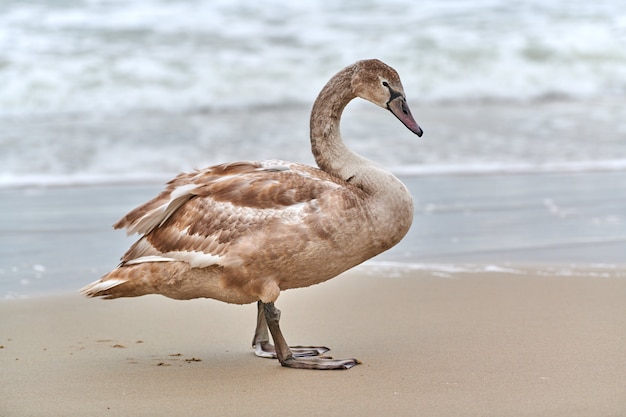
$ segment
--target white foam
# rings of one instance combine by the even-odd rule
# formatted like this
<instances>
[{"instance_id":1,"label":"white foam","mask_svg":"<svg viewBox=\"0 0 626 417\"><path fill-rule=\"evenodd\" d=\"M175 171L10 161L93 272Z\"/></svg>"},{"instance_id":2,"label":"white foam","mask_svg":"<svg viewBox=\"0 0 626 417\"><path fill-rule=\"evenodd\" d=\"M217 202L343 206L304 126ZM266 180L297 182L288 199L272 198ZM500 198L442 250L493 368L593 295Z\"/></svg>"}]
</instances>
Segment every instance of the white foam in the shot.
<instances>
[{"instance_id":1,"label":"white foam","mask_svg":"<svg viewBox=\"0 0 626 417\"><path fill-rule=\"evenodd\" d=\"M492 1L454 2L397 0L391 8L386 0L352 4L349 12L331 2L296 2L288 5L272 0L196 1L190 2L85 2L60 6L55 2L14 2L2 9L0 47L4 56L0 74L4 87L0 99L0 114L17 114L78 111L114 111L142 108L181 109L195 107L257 105L291 101L310 102L329 75L350 62L367 57L378 57L400 68L407 91L419 91L423 100L494 98L524 99L549 95L587 96L623 93L626 89L625 15L620 0L599 0L590 10L584 0L529 0L498 7ZM411 28L405 37L388 28L391 20L395 27ZM511 22L517 22L515 30L510 29Z\"/></svg>"},{"instance_id":2,"label":"white foam","mask_svg":"<svg viewBox=\"0 0 626 417\"><path fill-rule=\"evenodd\" d=\"M518 269L494 265L455 264L425 263L403 262L373 260L369 260L362 264L359 268L372 269L389 269L433 272L450 274L488 272L495 273L500 273L519 274L523 272Z\"/></svg>"},{"instance_id":3,"label":"white foam","mask_svg":"<svg viewBox=\"0 0 626 417\"><path fill-rule=\"evenodd\" d=\"M393 172L399 175L415 176L422 175L433 175L488 174L516 174L539 173L561 173L582 172L605 171L622 171L626 170L626 159L615 159L613 160L571 161L565 161L538 163L505 162L485 163L447 164L430 164L407 166L399 166L391 169Z\"/></svg>"},{"instance_id":4,"label":"white foam","mask_svg":"<svg viewBox=\"0 0 626 417\"><path fill-rule=\"evenodd\" d=\"M611 171L626 171L626 159L568 162L559 162L538 164L512 163L469 164L431 164L408 166L398 166L390 169L394 174L402 176L457 175L525 174L540 173L606 172ZM115 174L91 174L77 173L73 175L57 175L44 173L36 175L12 175L8 174L0 175L0 188L47 187L122 184L162 184L175 176L159 173L145 173L141 174L123 172Z\"/></svg>"},{"instance_id":5,"label":"white foam","mask_svg":"<svg viewBox=\"0 0 626 417\"><path fill-rule=\"evenodd\" d=\"M575 264L560 266L504 265L504 266L489 264L452 264L430 263L400 262L391 261L369 260L354 269L370 274L379 274L385 270L385 277L397 277L404 271L422 271L436 277L445 278L459 277L465 274L492 273L515 275L528 273L543 276L582 277L591 278L626 277L626 273L623 268L613 264L600 264L596 263L584 264Z\"/></svg>"},{"instance_id":6,"label":"white foam","mask_svg":"<svg viewBox=\"0 0 626 417\"><path fill-rule=\"evenodd\" d=\"M71 175L58 175L41 173L33 175L12 175L8 174L0 175L0 188L46 187L84 186L89 185L131 184L162 184L172 177L161 174L132 174L127 173L113 174L90 174L78 173Z\"/></svg>"}]
</instances>

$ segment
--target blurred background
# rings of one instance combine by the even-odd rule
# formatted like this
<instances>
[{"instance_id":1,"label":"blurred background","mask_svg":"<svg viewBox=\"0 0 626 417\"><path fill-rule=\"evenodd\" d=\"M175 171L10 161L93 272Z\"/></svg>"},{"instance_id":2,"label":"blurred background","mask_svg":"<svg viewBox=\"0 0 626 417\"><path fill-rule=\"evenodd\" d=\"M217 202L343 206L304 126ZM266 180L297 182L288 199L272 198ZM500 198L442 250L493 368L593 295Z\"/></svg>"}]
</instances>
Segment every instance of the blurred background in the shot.
<instances>
[{"instance_id":1,"label":"blurred background","mask_svg":"<svg viewBox=\"0 0 626 417\"><path fill-rule=\"evenodd\" d=\"M276 158L312 163L308 142L308 113L317 93L335 72L356 60L377 57L399 70L413 113L427 134L421 140L412 137L387 114L366 103L355 103L346 114L342 132L349 144L359 152L401 173L425 173L626 169L626 4L620 0L510 0L382 0L285 2L272 0L143 0L139 1L113 0L1 0L0 5L0 185L84 183L168 178L178 171L231 160Z\"/></svg>"},{"instance_id":2,"label":"blurred background","mask_svg":"<svg viewBox=\"0 0 626 417\"><path fill-rule=\"evenodd\" d=\"M398 70L413 114L426 133L421 139L410 133L391 114L361 100L349 104L342 120L342 133L349 147L401 175L416 201L414 227L397 247L373 260L370 265L429 269L444 275L451 271L508 268L512 265L582 265L606 272L626 263L626 4L623 0L321 0L317 1L237 0L0 0L0 214L0 297L75 290L113 268L132 240L109 226L129 210L158 193L162 183L182 171L235 160L281 159L313 164L308 138L309 111L317 94L332 74L359 59L379 58Z\"/></svg>"}]
</instances>

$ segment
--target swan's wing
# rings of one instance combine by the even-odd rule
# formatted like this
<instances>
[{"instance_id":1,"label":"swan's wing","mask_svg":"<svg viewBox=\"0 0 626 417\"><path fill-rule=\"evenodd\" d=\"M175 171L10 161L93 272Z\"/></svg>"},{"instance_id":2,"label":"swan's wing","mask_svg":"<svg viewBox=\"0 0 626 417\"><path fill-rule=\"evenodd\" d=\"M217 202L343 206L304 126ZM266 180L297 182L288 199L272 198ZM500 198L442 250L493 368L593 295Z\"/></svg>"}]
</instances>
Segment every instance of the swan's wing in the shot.
<instances>
[{"instance_id":1,"label":"swan's wing","mask_svg":"<svg viewBox=\"0 0 626 417\"><path fill-rule=\"evenodd\" d=\"M196 190L205 185L240 174L252 172L256 169L262 168L262 163L252 162L235 162L211 167L201 171L180 174L169 182L164 190L157 197L134 209L113 225L115 229L126 228L128 235L135 234L146 234L165 221L181 206L187 201L197 195Z\"/></svg>"},{"instance_id":2,"label":"swan's wing","mask_svg":"<svg viewBox=\"0 0 626 417\"><path fill-rule=\"evenodd\" d=\"M241 162L216 166L190 174L181 174L169 183L165 191L154 199L132 211L115 225L143 235L129 250L122 259L123 264L178 260L186 261L193 267L206 267L211 265L236 266L241 263L240 251L255 251L254 247L264 241L259 235L265 236L280 225L283 231L286 225L296 233L303 228L315 228L317 223L322 223L331 210L335 213L356 206L361 190L316 168L278 161L261 162ZM234 245L238 246L236 251L227 250Z\"/></svg>"}]
</instances>

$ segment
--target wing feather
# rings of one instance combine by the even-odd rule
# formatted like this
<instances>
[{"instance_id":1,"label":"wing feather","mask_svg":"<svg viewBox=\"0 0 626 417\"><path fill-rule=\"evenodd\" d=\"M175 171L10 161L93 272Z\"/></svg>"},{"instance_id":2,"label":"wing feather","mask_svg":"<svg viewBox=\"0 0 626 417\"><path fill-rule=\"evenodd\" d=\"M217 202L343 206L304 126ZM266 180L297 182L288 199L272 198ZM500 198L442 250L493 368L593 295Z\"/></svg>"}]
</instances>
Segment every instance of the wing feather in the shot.
<instances>
[{"instance_id":1,"label":"wing feather","mask_svg":"<svg viewBox=\"0 0 626 417\"><path fill-rule=\"evenodd\" d=\"M215 166L188 174L181 174L167 184L166 189L154 199L135 209L115 224L116 228L125 227L129 233L139 233L143 235L122 258L123 264L142 258L157 257L188 262L192 267L221 266L236 266L242 263L241 253L254 251L256 245L260 245L262 240L256 238L261 232L278 224L288 225L298 234L298 227L305 227L306 218L323 221L320 202L325 200L327 204L342 204L347 208L361 190L354 186L315 168L281 161L241 162ZM233 246L239 249L229 251Z\"/></svg>"}]
</instances>

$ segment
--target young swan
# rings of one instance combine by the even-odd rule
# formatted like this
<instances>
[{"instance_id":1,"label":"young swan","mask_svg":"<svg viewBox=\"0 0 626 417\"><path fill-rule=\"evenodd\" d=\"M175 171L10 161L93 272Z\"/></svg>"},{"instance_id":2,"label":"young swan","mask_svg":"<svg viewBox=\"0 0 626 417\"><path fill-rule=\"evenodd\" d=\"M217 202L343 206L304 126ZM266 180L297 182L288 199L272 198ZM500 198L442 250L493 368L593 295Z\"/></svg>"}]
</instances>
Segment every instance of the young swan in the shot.
<instances>
[{"instance_id":1,"label":"young swan","mask_svg":"<svg viewBox=\"0 0 626 417\"><path fill-rule=\"evenodd\" d=\"M393 175L349 150L342 141L339 126L343 109L354 97L361 97L391 112L412 132L421 137L422 131L411 115L399 77L395 70L378 60L362 60L341 70L324 87L315 102L311 116L311 146L318 168L283 161L235 162L214 166L175 177L158 196L132 211L113 226L141 236L124 255L118 267L81 291L85 296L106 298L131 297L154 293L177 299L211 298L230 303L258 303L257 324L253 344L257 356L276 358L286 367L313 369L348 369L360 362L355 359L336 360L322 355L330 349L323 347L288 347L279 327L280 311L273 305L282 290L309 286L328 280L397 244L409 230L413 216L413 203L407 188ZM275 345L270 344L269 333Z\"/></svg>"}]
</instances>

